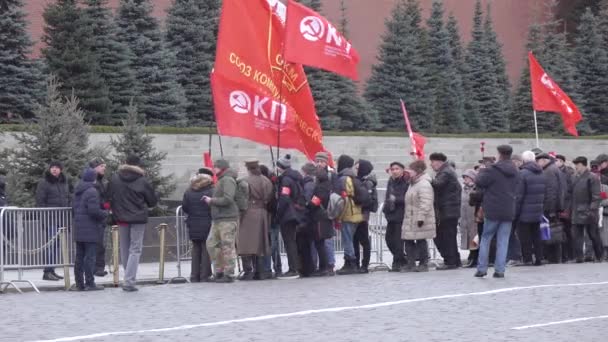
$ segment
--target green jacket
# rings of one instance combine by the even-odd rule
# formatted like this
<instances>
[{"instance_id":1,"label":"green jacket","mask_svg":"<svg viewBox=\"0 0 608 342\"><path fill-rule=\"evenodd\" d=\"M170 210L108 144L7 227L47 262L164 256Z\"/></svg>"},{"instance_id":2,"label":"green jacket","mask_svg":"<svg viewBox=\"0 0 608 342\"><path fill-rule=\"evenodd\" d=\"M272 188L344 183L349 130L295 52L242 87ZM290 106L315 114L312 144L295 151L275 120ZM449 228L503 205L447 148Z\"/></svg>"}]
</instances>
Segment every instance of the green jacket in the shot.
<instances>
[{"instance_id":1,"label":"green jacket","mask_svg":"<svg viewBox=\"0 0 608 342\"><path fill-rule=\"evenodd\" d=\"M238 221L240 216L238 208L235 201L235 195L237 188L236 179L237 175L233 170L228 169L220 176L214 191L213 196L210 202L212 221Z\"/></svg>"}]
</instances>

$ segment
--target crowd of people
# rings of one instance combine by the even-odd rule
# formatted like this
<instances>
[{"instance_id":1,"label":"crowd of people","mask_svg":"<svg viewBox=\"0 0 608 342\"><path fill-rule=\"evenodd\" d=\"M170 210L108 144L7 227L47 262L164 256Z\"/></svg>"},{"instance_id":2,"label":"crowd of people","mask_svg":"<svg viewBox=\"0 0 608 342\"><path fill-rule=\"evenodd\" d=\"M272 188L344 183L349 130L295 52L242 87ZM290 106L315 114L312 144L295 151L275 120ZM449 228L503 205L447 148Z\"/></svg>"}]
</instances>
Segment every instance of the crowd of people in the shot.
<instances>
[{"instance_id":1,"label":"crowd of people","mask_svg":"<svg viewBox=\"0 0 608 342\"><path fill-rule=\"evenodd\" d=\"M395 160L385 171L390 174L381 214L386 218L386 244L393 257L390 272L429 272L428 240L432 238L443 260L436 268L440 272L465 267L476 268L475 277L486 277L489 266L494 266L494 278L503 278L507 266L541 266L547 263L602 261L608 253L608 209L608 155L602 154L590 162L582 156L568 162L564 156L535 149L515 156L510 145L497 147L497 157L484 157L475 168L465 170L459 178L451 161L442 153L431 153L428 163L434 172L427 171L427 161L417 160L407 166ZM378 184L372 163L345 155L338 157L335 170L327 153L319 152L312 163L307 163L298 170L294 169L289 155L279 158L273 171L256 160L246 160L247 177L241 178L225 159L216 160L212 168L201 168L190 180L190 186L183 196L182 206L192 246L191 282L229 283L235 281L237 257L241 258L243 269L237 280L261 280L279 277L315 277L369 273L371 248L369 226L370 214L379 211ZM149 209L157 204L158 199L137 156L130 155L108 182L104 180L106 164L101 160L92 160L82 174L73 192L59 162L52 162L36 188L37 207L73 207L76 254L75 267L75 291L101 290L93 276L106 276L103 236L109 217L120 230L120 257L124 270L123 290L137 292L136 277ZM339 230L344 253L344 265L337 271L333 240ZM52 267L42 273L45 280L62 280ZM282 238L287 256L287 265L283 268L279 244ZM468 259L464 265L459 250L468 250ZM49 229L49 238L57 232Z\"/></svg>"}]
</instances>

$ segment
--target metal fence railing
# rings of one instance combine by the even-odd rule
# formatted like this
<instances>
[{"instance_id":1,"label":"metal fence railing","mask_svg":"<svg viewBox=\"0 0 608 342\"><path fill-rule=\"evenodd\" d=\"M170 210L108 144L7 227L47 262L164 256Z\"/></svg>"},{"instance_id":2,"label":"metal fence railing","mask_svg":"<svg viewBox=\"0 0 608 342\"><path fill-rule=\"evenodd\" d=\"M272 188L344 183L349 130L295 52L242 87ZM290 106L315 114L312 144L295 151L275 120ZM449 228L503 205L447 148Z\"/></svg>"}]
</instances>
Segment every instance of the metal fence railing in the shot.
<instances>
[{"instance_id":1,"label":"metal fence railing","mask_svg":"<svg viewBox=\"0 0 608 342\"><path fill-rule=\"evenodd\" d=\"M18 287L14 284L19 282L28 283L36 288L30 281L23 279L23 271L27 269L42 269L52 267L68 267L73 264L74 256L72 233L72 208L28 208L4 207L0 212L0 291L9 286ZM7 270L17 270L17 278L5 281L3 273Z\"/></svg>"}]
</instances>

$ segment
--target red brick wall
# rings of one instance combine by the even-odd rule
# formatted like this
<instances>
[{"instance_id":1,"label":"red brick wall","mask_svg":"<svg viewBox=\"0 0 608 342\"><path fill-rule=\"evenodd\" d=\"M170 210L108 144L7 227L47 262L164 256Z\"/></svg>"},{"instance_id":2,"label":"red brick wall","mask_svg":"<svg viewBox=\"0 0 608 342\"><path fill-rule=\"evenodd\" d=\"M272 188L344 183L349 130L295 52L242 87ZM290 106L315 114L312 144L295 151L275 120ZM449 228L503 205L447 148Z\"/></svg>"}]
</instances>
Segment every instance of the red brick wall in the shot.
<instances>
[{"instance_id":1,"label":"red brick wall","mask_svg":"<svg viewBox=\"0 0 608 342\"><path fill-rule=\"evenodd\" d=\"M498 36L503 45L503 49L507 62L508 72L512 82L516 81L523 66L525 53L524 48L528 26L533 21L532 14L533 10L542 3L542 0L483 0L485 9L485 3L492 1L493 10L493 17ZM384 20L389 16L395 0L346 0L350 25L350 36L361 55L362 60L360 70L363 81L370 75L371 66L375 61L380 38L384 31ZM475 0L444 0L447 9L446 13L452 12L456 15L459 21L463 38L469 41ZM42 12L47 3L54 0L26 0L26 4L33 38L37 42L35 53L37 54L41 44L39 42L43 26ZM331 19L336 21L339 17L339 8L340 0L324 0L324 13ZM154 11L155 15L162 18L166 15L166 10L173 0L154 0L155 6ZM425 13L425 17L428 15L432 0L421 0ZM111 5L115 8L119 0L110 0Z\"/></svg>"}]
</instances>

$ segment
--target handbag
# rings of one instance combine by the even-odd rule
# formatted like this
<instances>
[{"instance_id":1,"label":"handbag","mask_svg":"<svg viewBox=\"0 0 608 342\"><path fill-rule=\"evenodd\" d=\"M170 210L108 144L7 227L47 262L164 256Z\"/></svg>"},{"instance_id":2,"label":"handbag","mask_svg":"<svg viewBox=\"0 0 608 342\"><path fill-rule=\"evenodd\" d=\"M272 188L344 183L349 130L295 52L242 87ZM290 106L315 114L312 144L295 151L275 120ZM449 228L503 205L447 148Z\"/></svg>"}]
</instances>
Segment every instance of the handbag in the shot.
<instances>
[{"instance_id":1,"label":"handbag","mask_svg":"<svg viewBox=\"0 0 608 342\"><path fill-rule=\"evenodd\" d=\"M563 242L565 237L564 230L564 224L557 217L550 220L549 219L550 231L550 239L543 242L550 245L555 244L561 243Z\"/></svg>"},{"instance_id":2,"label":"handbag","mask_svg":"<svg viewBox=\"0 0 608 342\"><path fill-rule=\"evenodd\" d=\"M543 215L540 225L540 237L542 241L550 241L551 239L551 227L548 219L544 216Z\"/></svg>"}]
</instances>

